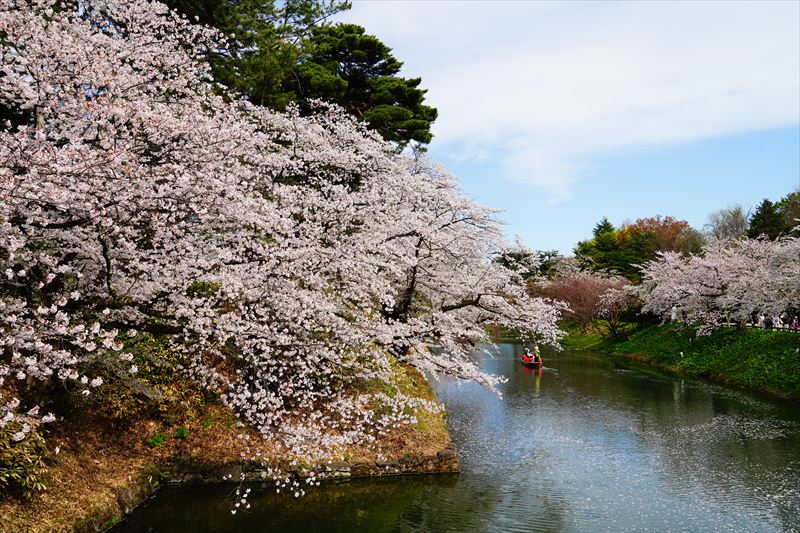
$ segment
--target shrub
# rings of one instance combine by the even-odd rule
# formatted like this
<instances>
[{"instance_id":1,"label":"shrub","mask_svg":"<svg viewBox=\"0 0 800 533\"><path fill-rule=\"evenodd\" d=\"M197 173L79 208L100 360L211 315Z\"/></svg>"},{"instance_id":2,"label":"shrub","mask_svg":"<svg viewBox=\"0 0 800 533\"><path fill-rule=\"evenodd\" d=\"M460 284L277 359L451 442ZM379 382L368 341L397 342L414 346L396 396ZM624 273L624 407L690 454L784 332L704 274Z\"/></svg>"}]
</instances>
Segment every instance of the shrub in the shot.
<instances>
[{"instance_id":1,"label":"shrub","mask_svg":"<svg viewBox=\"0 0 800 533\"><path fill-rule=\"evenodd\" d=\"M35 493L44 491L46 487L44 476L47 471L44 462L47 452L45 441L41 434L34 428L30 429L20 441L15 438L23 428L21 423L13 421L0 428L0 491L21 495L26 498L32 497Z\"/></svg>"},{"instance_id":2,"label":"shrub","mask_svg":"<svg viewBox=\"0 0 800 533\"><path fill-rule=\"evenodd\" d=\"M139 371L134 375L129 373L127 367L115 365L114 361L98 358L86 372L102 377L104 384L87 397L77 395L72 398L79 412L90 410L118 427L125 427L134 421L142 418L179 419L204 401L202 390L179 370L186 362L184 357L170 349L168 337L157 338L143 333L125 341L125 350L131 354Z\"/></svg>"}]
</instances>

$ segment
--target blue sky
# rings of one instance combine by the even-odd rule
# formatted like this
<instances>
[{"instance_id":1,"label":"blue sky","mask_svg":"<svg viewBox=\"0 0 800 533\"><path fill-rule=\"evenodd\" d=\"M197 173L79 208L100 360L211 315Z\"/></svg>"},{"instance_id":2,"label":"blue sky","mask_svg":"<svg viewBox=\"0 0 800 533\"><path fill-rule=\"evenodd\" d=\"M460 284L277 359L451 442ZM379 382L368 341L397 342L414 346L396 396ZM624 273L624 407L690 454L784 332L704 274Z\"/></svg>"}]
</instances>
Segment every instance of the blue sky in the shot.
<instances>
[{"instance_id":1,"label":"blue sky","mask_svg":"<svg viewBox=\"0 0 800 533\"><path fill-rule=\"evenodd\" d=\"M531 247L569 252L577 241L589 237L593 225L605 215L614 223L660 214L686 219L699 229L710 212L737 203L749 208L766 196L774 200L800 186L800 2L681 2L357 1L340 19L360 24L392 47L397 58L405 62L403 75L422 78L429 104L440 109L429 154L459 176L467 194L483 204L504 210L509 236L518 235Z\"/></svg>"}]
</instances>

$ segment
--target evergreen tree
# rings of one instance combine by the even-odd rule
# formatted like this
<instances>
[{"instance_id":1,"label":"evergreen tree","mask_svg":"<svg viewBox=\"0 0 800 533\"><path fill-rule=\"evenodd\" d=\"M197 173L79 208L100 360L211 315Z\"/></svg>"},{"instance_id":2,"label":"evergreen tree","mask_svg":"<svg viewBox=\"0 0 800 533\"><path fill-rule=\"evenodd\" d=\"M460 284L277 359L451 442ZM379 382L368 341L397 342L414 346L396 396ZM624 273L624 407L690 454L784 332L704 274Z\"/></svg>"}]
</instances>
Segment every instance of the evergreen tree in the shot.
<instances>
[{"instance_id":1,"label":"evergreen tree","mask_svg":"<svg viewBox=\"0 0 800 533\"><path fill-rule=\"evenodd\" d=\"M619 249L616 238L616 229L605 217L595 225L593 232L593 239L578 242L574 251L575 255L582 267L592 270L607 270L613 268L612 265L616 263L614 257Z\"/></svg>"},{"instance_id":2,"label":"evergreen tree","mask_svg":"<svg viewBox=\"0 0 800 533\"><path fill-rule=\"evenodd\" d=\"M749 238L756 238L763 235L773 240L787 231L785 220L781 213L771 201L765 198L759 206L757 207L750 220L750 227L747 233Z\"/></svg>"},{"instance_id":3,"label":"evergreen tree","mask_svg":"<svg viewBox=\"0 0 800 533\"><path fill-rule=\"evenodd\" d=\"M391 55L391 49L374 36L367 34L363 27L351 24L325 24L326 19L351 7L347 0L166 0L167 5L190 18L217 28L229 38L227 48L210 58L216 81L241 94L254 103L282 111L292 102L298 102L304 111L310 110L309 100L317 99L335 103L363 120L387 140L394 142L401 148L412 142L424 144L431 142L431 126L437 115L437 109L423 104L426 90L419 88L420 78L405 78L398 76L402 63Z\"/></svg>"},{"instance_id":4,"label":"evergreen tree","mask_svg":"<svg viewBox=\"0 0 800 533\"><path fill-rule=\"evenodd\" d=\"M653 219L639 219L636 224L624 226L618 230L605 218L595 225L592 239L579 242L574 250L577 259L582 267L594 271L612 271L620 274L633 281L640 281L640 266L656 257L656 253L660 248L656 225L644 223L650 220L665 220L669 223L682 221L675 221L670 217L663 219L657 217ZM681 225L682 231L687 230Z\"/></svg>"},{"instance_id":5,"label":"evergreen tree","mask_svg":"<svg viewBox=\"0 0 800 533\"><path fill-rule=\"evenodd\" d=\"M800 188L775 203L776 207L784 219L785 232L789 233L791 232L800 225Z\"/></svg>"},{"instance_id":6,"label":"evergreen tree","mask_svg":"<svg viewBox=\"0 0 800 533\"><path fill-rule=\"evenodd\" d=\"M596 238L602 234L611 233L615 232L615 228L605 216L599 223L594 227L593 232L593 236Z\"/></svg>"},{"instance_id":7,"label":"evergreen tree","mask_svg":"<svg viewBox=\"0 0 800 533\"><path fill-rule=\"evenodd\" d=\"M304 41L310 36L313 27L322 24L333 15L350 8L350 2L343 0L164 0L169 7L197 22L217 28L227 39L227 44L208 59L212 65L215 80L230 89L243 95L256 104L283 111L288 104L298 100L296 72Z\"/></svg>"},{"instance_id":8,"label":"evergreen tree","mask_svg":"<svg viewBox=\"0 0 800 533\"><path fill-rule=\"evenodd\" d=\"M391 49L374 36L366 33L363 27L351 23L313 27L311 36L306 43L306 53L299 66L298 85L300 95L304 98L318 98L337 103L353 114L363 119L386 139L403 146L409 142L428 143L432 137L430 128L437 115L437 109L423 105L425 90L419 88L420 78L407 79L397 76L403 64L391 55Z\"/></svg>"}]
</instances>

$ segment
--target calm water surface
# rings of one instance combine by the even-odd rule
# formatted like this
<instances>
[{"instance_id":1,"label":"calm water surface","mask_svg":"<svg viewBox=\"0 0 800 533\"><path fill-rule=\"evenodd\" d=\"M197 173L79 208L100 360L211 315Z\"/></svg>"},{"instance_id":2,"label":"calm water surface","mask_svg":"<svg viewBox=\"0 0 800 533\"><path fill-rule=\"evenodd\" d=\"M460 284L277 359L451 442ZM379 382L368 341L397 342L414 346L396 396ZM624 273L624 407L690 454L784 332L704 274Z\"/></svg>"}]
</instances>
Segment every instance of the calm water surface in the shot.
<instances>
[{"instance_id":1,"label":"calm water surface","mask_svg":"<svg viewBox=\"0 0 800 533\"><path fill-rule=\"evenodd\" d=\"M359 480L317 488L299 500L255 488L248 514L230 515L230 486L170 488L161 492L118 527L117 531L224 531L329 532L604 531L800 531L800 407L696 380L684 379L587 352L569 351L545 355L546 367L541 377L518 364L521 346L504 343L490 354L479 355L483 370L507 376L502 399L475 385L442 380L434 385L449 414L449 423L463 472L459 475L410 477L384 480Z\"/></svg>"}]
</instances>

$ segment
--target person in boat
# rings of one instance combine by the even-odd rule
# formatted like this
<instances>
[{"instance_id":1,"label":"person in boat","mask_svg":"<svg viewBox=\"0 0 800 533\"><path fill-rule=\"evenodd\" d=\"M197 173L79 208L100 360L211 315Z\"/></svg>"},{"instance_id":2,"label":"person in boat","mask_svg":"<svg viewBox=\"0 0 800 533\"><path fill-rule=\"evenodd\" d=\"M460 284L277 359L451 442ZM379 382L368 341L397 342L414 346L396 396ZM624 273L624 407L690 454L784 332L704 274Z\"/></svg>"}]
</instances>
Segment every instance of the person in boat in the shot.
<instances>
[{"instance_id":1,"label":"person in boat","mask_svg":"<svg viewBox=\"0 0 800 533\"><path fill-rule=\"evenodd\" d=\"M522 359L523 363L530 364L540 364L542 360L541 361L541 357L538 345L533 348L533 350L522 354Z\"/></svg>"},{"instance_id":2,"label":"person in boat","mask_svg":"<svg viewBox=\"0 0 800 533\"><path fill-rule=\"evenodd\" d=\"M534 349L532 356L532 362L541 364L542 362L539 346L535 344Z\"/></svg>"}]
</instances>

